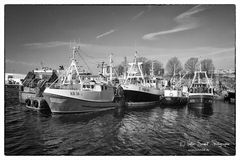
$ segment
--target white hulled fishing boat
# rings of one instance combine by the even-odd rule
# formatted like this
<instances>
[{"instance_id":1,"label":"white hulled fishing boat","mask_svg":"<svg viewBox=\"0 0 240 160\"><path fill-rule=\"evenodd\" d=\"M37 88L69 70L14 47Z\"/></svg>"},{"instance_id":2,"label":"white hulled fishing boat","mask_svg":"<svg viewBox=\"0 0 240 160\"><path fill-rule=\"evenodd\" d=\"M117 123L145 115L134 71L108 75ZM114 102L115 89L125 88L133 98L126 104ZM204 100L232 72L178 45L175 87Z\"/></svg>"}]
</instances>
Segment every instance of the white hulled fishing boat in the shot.
<instances>
[{"instance_id":1,"label":"white hulled fishing boat","mask_svg":"<svg viewBox=\"0 0 240 160\"><path fill-rule=\"evenodd\" d=\"M133 103L141 105L139 102L143 102L143 105L145 102L146 106L148 103L151 104L154 102L159 102L160 96L160 95L164 94L161 91L161 90L146 83L145 79L143 75L142 68L142 62L138 62L137 60L136 53L135 56L133 63L129 63L130 67L128 70L128 73L124 83L121 85L124 91L125 100L131 105L135 105L129 103Z\"/></svg>"},{"instance_id":2,"label":"white hulled fishing boat","mask_svg":"<svg viewBox=\"0 0 240 160\"><path fill-rule=\"evenodd\" d=\"M78 64L75 57L75 54L79 53L80 47L74 47L73 52L73 56L70 67L67 69L65 74L58 79L58 82L53 83L50 87L46 88L43 94L50 108L53 113L67 113L88 112L101 111L105 110L114 109L116 104L114 101L115 96L114 93L114 88L106 83L97 81L90 79L91 75L87 75L79 70Z\"/></svg>"},{"instance_id":3,"label":"white hulled fishing boat","mask_svg":"<svg viewBox=\"0 0 240 160\"><path fill-rule=\"evenodd\" d=\"M174 68L174 74L173 76L168 83L168 85L164 90L164 96L161 101L161 104L171 106L182 106L187 104L188 100L188 90L187 86L182 86L181 81L181 80L186 74L182 77L181 76L179 81L176 80L175 70L175 66Z\"/></svg>"}]
</instances>

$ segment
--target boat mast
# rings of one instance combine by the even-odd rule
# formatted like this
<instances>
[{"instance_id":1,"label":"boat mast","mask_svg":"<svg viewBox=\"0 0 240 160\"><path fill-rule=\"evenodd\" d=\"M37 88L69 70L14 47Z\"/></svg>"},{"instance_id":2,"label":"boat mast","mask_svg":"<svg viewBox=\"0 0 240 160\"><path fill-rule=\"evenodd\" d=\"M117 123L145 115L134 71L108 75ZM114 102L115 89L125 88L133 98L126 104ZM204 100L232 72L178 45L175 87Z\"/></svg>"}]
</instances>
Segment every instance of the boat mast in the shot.
<instances>
[{"instance_id":1,"label":"boat mast","mask_svg":"<svg viewBox=\"0 0 240 160\"><path fill-rule=\"evenodd\" d=\"M154 66L153 68L154 62L152 61L151 72L150 74L153 78L154 76Z\"/></svg>"},{"instance_id":2,"label":"boat mast","mask_svg":"<svg viewBox=\"0 0 240 160\"><path fill-rule=\"evenodd\" d=\"M109 57L110 65L110 81L112 81L112 71L113 65L112 56L112 52Z\"/></svg>"},{"instance_id":3,"label":"boat mast","mask_svg":"<svg viewBox=\"0 0 240 160\"><path fill-rule=\"evenodd\" d=\"M200 65L200 67L198 75L198 83L200 83L200 75L202 71L201 68L201 61L199 67Z\"/></svg>"},{"instance_id":4,"label":"boat mast","mask_svg":"<svg viewBox=\"0 0 240 160\"><path fill-rule=\"evenodd\" d=\"M138 69L140 73L140 75L143 81L144 86L145 85L145 81L142 70L142 62L137 62L137 52L136 50L135 57L135 63L138 67Z\"/></svg>"},{"instance_id":5,"label":"boat mast","mask_svg":"<svg viewBox=\"0 0 240 160\"><path fill-rule=\"evenodd\" d=\"M75 57L75 53L76 55L77 53L80 49L80 45L79 47L74 47L73 50L73 55L71 64L70 68L71 66L73 70L74 68L77 73L78 76L79 74L78 67L77 66L77 62Z\"/></svg>"},{"instance_id":6,"label":"boat mast","mask_svg":"<svg viewBox=\"0 0 240 160\"><path fill-rule=\"evenodd\" d=\"M123 78L126 79L127 75L127 57L124 57L124 73Z\"/></svg>"},{"instance_id":7,"label":"boat mast","mask_svg":"<svg viewBox=\"0 0 240 160\"><path fill-rule=\"evenodd\" d=\"M73 47L72 58L71 64L67 70L66 72L66 76L64 77L63 84L65 84L67 77L67 76L72 74L73 72L73 70L75 70L77 74L78 77L79 75L79 73L77 64L75 56L75 53L76 55L79 50L80 50L80 46L76 47ZM79 76L80 84L82 82L80 77Z\"/></svg>"},{"instance_id":8,"label":"boat mast","mask_svg":"<svg viewBox=\"0 0 240 160\"><path fill-rule=\"evenodd\" d=\"M125 82L127 82L128 79L133 77L137 77L137 76L134 70L134 66L136 69L136 66L139 72L140 72L140 76L142 79L144 84L145 84L145 80L143 75L142 68L141 69L142 62L137 62L137 52L136 50L134 57L134 59L132 63L129 63L130 67L130 69L128 71L127 77Z\"/></svg>"},{"instance_id":9,"label":"boat mast","mask_svg":"<svg viewBox=\"0 0 240 160\"><path fill-rule=\"evenodd\" d=\"M174 80L175 82L175 65L174 63L173 70L173 75L170 80L171 82L172 84Z\"/></svg>"},{"instance_id":10,"label":"boat mast","mask_svg":"<svg viewBox=\"0 0 240 160\"><path fill-rule=\"evenodd\" d=\"M173 77L175 77L175 65L177 64L174 64L174 72Z\"/></svg>"}]
</instances>

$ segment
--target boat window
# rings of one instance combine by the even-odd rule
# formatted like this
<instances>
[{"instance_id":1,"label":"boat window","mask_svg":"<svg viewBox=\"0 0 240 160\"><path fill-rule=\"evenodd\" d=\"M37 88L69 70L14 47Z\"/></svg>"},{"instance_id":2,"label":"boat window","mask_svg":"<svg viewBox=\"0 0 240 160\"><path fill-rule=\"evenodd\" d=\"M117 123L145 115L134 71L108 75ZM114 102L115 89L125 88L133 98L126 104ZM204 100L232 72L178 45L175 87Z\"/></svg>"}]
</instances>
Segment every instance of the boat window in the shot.
<instances>
[{"instance_id":1,"label":"boat window","mask_svg":"<svg viewBox=\"0 0 240 160\"><path fill-rule=\"evenodd\" d=\"M94 87L94 85L91 85L92 90Z\"/></svg>"},{"instance_id":2,"label":"boat window","mask_svg":"<svg viewBox=\"0 0 240 160\"><path fill-rule=\"evenodd\" d=\"M83 84L83 88L86 88L85 84L84 86Z\"/></svg>"},{"instance_id":3,"label":"boat window","mask_svg":"<svg viewBox=\"0 0 240 160\"><path fill-rule=\"evenodd\" d=\"M87 85L87 88L90 88L90 85Z\"/></svg>"},{"instance_id":4,"label":"boat window","mask_svg":"<svg viewBox=\"0 0 240 160\"><path fill-rule=\"evenodd\" d=\"M105 90L107 90L107 86L105 86Z\"/></svg>"},{"instance_id":5,"label":"boat window","mask_svg":"<svg viewBox=\"0 0 240 160\"><path fill-rule=\"evenodd\" d=\"M102 91L104 89L102 85L101 88Z\"/></svg>"},{"instance_id":6,"label":"boat window","mask_svg":"<svg viewBox=\"0 0 240 160\"><path fill-rule=\"evenodd\" d=\"M193 88L190 88L190 93L193 93Z\"/></svg>"}]
</instances>

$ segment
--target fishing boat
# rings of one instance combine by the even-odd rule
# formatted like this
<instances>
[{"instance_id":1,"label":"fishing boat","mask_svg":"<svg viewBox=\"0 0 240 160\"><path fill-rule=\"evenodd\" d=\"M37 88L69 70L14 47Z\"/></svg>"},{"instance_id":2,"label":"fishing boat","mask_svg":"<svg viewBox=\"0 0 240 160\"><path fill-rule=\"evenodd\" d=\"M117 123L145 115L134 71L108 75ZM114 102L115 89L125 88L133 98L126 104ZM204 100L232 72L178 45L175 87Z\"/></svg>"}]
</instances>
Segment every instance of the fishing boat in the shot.
<instances>
[{"instance_id":1,"label":"fishing boat","mask_svg":"<svg viewBox=\"0 0 240 160\"><path fill-rule=\"evenodd\" d=\"M22 74L10 73L5 73L5 88L20 88L18 87L22 85L22 81L26 75Z\"/></svg>"},{"instance_id":2,"label":"fishing boat","mask_svg":"<svg viewBox=\"0 0 240 160\"><path fill-rule=\"evenodd\" d=\"M48 85L55 81L58 77L58 75L57 71L47 67L42 67L42 69L36 69L32 71L29 72L23 80L22 85L19 86L19 102L21 103L25 103L27 108L39 110L47 109L46 103L43 98L43 96L42 94L46 87Z\"/></svg>"},{"instance_id":3,"label":"fishing boat","mask_svg":"<svg viewBox=\"0 0 240 160\"><path fill-rule=\"evenodd\" d=\"M91 75L87 74L81 70L79 66L76 57L75 59L76 54L80 54L80 47L73 47L73 56L71 60L71 64L64 74L55 82L45 89L43 95L47 102L50 108L52 113L78 113L89 112L102 111L107 110L114 109L117 104L115 100L115 94L113 86L108 84L103 81L97 81L91 78Z\"/></svg>"},{"instance_id":4,"label":"fishing boat","mask_svg":"<svg viewBox=\"0 0 240 160\"><path fill-rule=\"evenodd\" d=\"M200 70L194 72L194 76L192 80L192 82L189 89L189 99L188 103L190 107L208 107L212 105L214 97L213 88L213 86L208 77L206 71L202 71L201 68L201 64L200 66Z\"/></svg>"},{"instance_id":5,"label":"fishing boat","mask_svg":"<svg viewBox=\"0 0 240 160\"><path fill-rule=\"evenodd\" d=\"M233 103L233 104L236 103L236 95L235 90L228 90L226 95L224 97L224 102Z\"/></svg>"},{"instance_id":6,"label":"fishing boat","mask_svg":"<svg viewBox=\"0 0 240 160\"><path fill-rule=\"evenodd\" d=\"M169 80L168 85L164 90L164 95L162 99L161 100L161 104L163 104L165 106L183 106L187 104L188 100L188 90L187 86L182 86L181 81L181 80L187 73L182 77L180 77L180 79L177 83L175 72L175 66L174 69L174 73L173 77Z\"/></svg>"},{"instance_id":7,"label":"fishing boat","mask_svg":"<svg viewBox=\"0 0 240 160\"><path fill-rule=\"evenodd\" d=\"M164 90L164 96L161 101L161 104L168 106L183 106L187 104L188 100L188 99L187 95L184 95L182 91L177 89L168 89Z\"/></svg>"},{"instance_id":8,"label":"fishing boat","mask_svg":"<svg viewBox=\"0 0 240 160\"><path fill-rule=\"evenodd\" d=\"M142 62L138 62L137 59L137 55L135 52L135 56L134 59L132 63L129 63L130 66L127 72L127 76L125 80L122 85L121 85L124 91L124 93L125 99L128 105L126 106L136 106L134 105L140 106L146 104L146 105L155 103L159 103L160 96L163 94L159 88L152 86L148 83L146 83L146 81L143 75L142 68Z\"/></svg>"}]
</instances>

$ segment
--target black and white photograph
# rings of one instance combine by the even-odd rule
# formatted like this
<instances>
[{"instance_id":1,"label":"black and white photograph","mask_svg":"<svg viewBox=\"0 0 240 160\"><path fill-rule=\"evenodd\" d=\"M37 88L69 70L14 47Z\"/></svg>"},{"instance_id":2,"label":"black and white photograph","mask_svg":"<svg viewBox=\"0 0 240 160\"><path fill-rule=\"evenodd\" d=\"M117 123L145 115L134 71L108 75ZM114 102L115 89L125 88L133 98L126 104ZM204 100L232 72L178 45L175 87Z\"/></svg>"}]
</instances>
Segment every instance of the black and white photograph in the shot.
<instances>
[{"instance_id":1,"label":"black and white photograph","mask_svg":"<svg viewBox=\"0 0 240 160\"><path fill-rule=\"evenodd\" d=\"M158 156L199 156L236 156L236 38L236 4L162 4L157 4L11 4L4 4L4 48L3 52L4 74L3 110L4 123L3 148L5 157L18 156Z\"/></svg>"}]
</instances>

